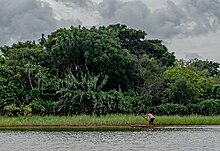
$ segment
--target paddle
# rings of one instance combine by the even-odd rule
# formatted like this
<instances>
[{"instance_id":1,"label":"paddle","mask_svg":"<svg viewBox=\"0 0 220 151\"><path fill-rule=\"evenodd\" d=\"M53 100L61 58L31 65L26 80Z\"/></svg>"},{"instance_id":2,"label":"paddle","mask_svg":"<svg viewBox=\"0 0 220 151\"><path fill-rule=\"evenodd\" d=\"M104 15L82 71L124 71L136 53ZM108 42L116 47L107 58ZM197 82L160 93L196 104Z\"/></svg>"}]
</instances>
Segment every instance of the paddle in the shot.
<instances>
[{"instance_id":1,"label":"paddle","mask_svg":"<svg viewBox=\"0 0 220 151\"><path fill-rule=\"evenodd\" d=\"M126 121L126 124L130 126L131 127L132 127L134 126Z\"/></svg>"},{"instance_id":2,"label":"paddle","mask_svg":"<svg viewBox=\"0 0 220 151\"><path fill-rule=\"evenodd\" d=\"M136 126L129 123L128 122L127 120L126 123L126 124L132 127L134 127ZM149 122L149 120L143 115L141 115L141 116Z\"/></svg>"},{"instance_id":3,"label":"paddle","mask_svg":"<svg viewBox=\"0 0 220 151\"><path fill-rule=\"evenodd\" d=\"M141 115L141 116L149 122L149 120L143 115ZM131 107L130 109L134 112L135 112Z\"/></svg>"},{"instance_id":4,"label":"paddle","mask_svg":"<svg viewBox=\"0 0 220 151\"><path fill-rule=\"evenodd\" d=\"M149 120L143 115L141 115L141 116L149 122Z\"/></svg>"}]
</instances>

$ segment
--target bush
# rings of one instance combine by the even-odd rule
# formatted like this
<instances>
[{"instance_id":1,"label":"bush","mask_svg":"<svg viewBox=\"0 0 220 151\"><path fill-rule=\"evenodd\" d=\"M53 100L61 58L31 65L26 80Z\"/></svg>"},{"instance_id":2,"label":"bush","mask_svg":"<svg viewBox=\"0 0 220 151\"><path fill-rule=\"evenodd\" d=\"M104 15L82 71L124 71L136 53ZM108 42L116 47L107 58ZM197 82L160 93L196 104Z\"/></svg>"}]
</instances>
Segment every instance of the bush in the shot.
<instances>
[{"instance_id":1,"label":"bush","mask_svg":"<svg viewBox=\"0 0 220 151\"><path fill-rule=\"evenodd\" d=\"M200 107L201 113L201 114L208 115L216 115L220 114L220 109L219 111L220 107L220 100L214 99L207 99L209 100L205 100L199 103L199 104L201 108Z\"/></svg>"},{"instance_id":2,"label":"bush","mask_svg":"<svg viewBox=\"0 0 220 151\"><path fill-rule=\"evenodd\" d=\"M214 85L212 92L212 97L218 99L220 99L220 84L215 84L217 85Z\"/></svg>"},{"instance_id":3,"label":"bush","mask_svg":"<svg viewBox=\"0 0 220 151\"><path fill-rule=\"evenodd\" d=\"M202 112L200 111L201 107L200 104L192 104L190 103L185 106L188 108L188 115L193 114L199 114Z\"/></svg>"},{"instance_id":4,"label":"bush","mask_svg":"<svg viewBox=\"0 0 220 151\"><path fill-rule=\"evenodd\" d=\"M32 110L33 115L50 115L54 113L54 111L55 103L51 101L44 101L40 99L36 99L29 104Z\"/></svg>"},{"instance_id":5,"label":"bush","mask_svg":"<svg viewBox=\"0 0 220 151\"><path fill-rule=\"evenodd\" d=\"M30 106L28 105L24 105L22 104L18 106L15 104L10 104L12 105L8 105L3 108L5 109L3 109L5 114L3 115L10 116L27 116L32 115L32 110Z\"/></svg>"},{"instance_id":6,"label":"bush","mask_svg":"<svg viewBox=\"0 0 220 151\"><path fill-rule=\"evenodd\" d=\"M164 103L166 104L162 104L157 107L157 114L162 115L183 115L187 114L188 108L186 106L178 104L168 103Z\"/></svg>"}]
</instances>

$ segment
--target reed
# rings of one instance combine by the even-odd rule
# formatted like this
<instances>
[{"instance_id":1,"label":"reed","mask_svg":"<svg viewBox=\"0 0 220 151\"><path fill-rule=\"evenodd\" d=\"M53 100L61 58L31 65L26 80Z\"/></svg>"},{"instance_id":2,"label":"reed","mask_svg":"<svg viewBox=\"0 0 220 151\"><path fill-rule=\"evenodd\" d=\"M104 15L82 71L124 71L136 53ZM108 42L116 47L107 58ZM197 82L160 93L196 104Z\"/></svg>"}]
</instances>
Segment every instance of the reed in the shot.
<instances>
[{"instance_id":1,"label":"reed","mask_svg":"<svg viewBox=\"0 0 220 151\"><path fill-rule=\"evenodd\" d=\"M183 116L179 116L175 115L177 116L158 116L156 121L155 122L159 125L219 125L220 123L220 116L203 116L197 115Z\"/></svg>"},{"instance_id":2,"label":"reed","mask_svg":"<svg viewBox=\"0 0 220 151\"><path fill-rule=\"evenodd\" d=\"M93 115L91 116L87 115L69 116L35 116L27 117L23 116L17 117L8 117L4 116L0 117L0 125L2 126L7 125L11 126L16 125L62 125L69 124L90 125L90 124L97 125L126 125L127 123L134 124L148 124L148 120L147 122L141 115L137 115L129 114L130 115L122 114L108 114L110 115L100 116ZM220 116L201 116L197 115L183 116L179 116L175 115L177 116L156 116L155 123L157 125L220 125Z\"/></svg>"}]
</instances>

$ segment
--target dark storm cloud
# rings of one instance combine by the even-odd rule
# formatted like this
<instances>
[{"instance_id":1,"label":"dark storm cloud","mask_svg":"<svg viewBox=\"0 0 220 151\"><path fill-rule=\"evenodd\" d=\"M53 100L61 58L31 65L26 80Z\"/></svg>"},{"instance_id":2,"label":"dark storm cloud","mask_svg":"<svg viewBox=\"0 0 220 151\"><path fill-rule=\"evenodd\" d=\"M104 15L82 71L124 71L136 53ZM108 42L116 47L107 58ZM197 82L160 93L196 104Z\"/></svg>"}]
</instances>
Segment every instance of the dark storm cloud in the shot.
<instances>
[{"instance_id":1,"label":"dark storm cloud","mask_svg":"<svg viewBox=\"0 0 220 151\"><path fill-rule=\"evenodd\" d=\"M93 5L95 4L90 0L57 0L55 1L60 2L69 7L70 6L73 4L83 8L88 8L92 6Z\"/></svg>"},{"instance_id":2,"label":"dark storm cloud","mask_svg":"<svg viewBox=\"0 0 220 151\"><path fill-rule=\"evenodd\" d=\"M33 38L40 37L41 33L47 32L51 29L53 29L57 28L57 24L55 20L56 19L53 19L52 9L45 4L43 5L39 1L31 0L19 0L15 2L14 0L1 0L0 3L1 8L0 11L0 34L1 36L0 41L0 45L12 42L14 42L14 40L30 40Z\"/></svg>"},{"instance_id":3,"label":"dark storm cloud","mask_svg":"<svg viewBox=\"0 0 220 151\"><path fill-rule=\"evenodd\" d=\"M220 4L219 0L214 0L210 1L204 0L183 0L181 3L177 4L169 0L167 1L167 5L165 8L157 9L156 11L152 12L149 11L148 6L141 1L135 0L136 1L123 2L119 0L103 0L103 2L99 4L99 10L102 17L103 23L107 24L112 23L118 23L116 22L124 23L132 27L140 28L148 33L153 36L160 38L171 38L175 36L194 36L202 34L206 34L211 31L215 32L219 28L220 18Z\"/></svg>"},{"instance_id":4,"label":"dark storm cloud","mask_svg":"<svg viewBox=\"0 0 220 151\"><path fill-rule=\"evenodd\" d=\"M174 3L172 1L168 1L167 3L167 7L163 9L159 9L154 12L150 14L149 13L148 19L146 25L148 29L146 30L149 31L149 34L154 35L157 37L162 38L169 38L179 34L181 31L181 26L184 21L187 20L187 17L183 10Z\"/></svg>"},{"instance_id":5,"label":"dark storm cloud","mask_svg":"<svg viewBox=\"0 0 220 151\"><path fill-rule=\"evenodd\" d=\"M123 3L121 1L115 0L102 0L104 1L100 3L98 7L98 11L100 12L102 18L102 22L104 23L115 22L117 21L116 18L115 12L121 7Z\"/></svg>"},{"instance_id":6,"label":"dark storm cloud","mask_svg":"<svg viewBox=\"0 0 220 151\"><path fill-rule=\"evenodd\" d=\"M32 40L36 40L40 38L42 33L47 34L57 29L66 25L77 24L81 24L80 20L77 19L73 21L67 20L66 21L62 20L57 21L54 17L53 9L47 3L39 1L40 0L17 0L15 3L15 0L1 0L0 3L1 8L0 11L0 46L6 44L10 44L14 42L21 41Z\"/></svg>"},{"instance_id":7,"label":"dark storm cloud","mask_svg":"<svg viewBox=\"0 0 220 151\"><path fill-rule=\"evenodd\" d=\"M211 31L215 32L218 28L219 30L220 16L220 1L218 0L213 0L209 1L205 0L184 0L180 5L185 9L186 13L188 16L188 22L194 24L194 28L190 31L192 35L193 34L197 35L201 34L205 34Z\"/></svg>"},{"instance_id":8,"label":"dark storm cloud","mask_svg":"<svg viewBox=\"0 0 220 151\"><path fill-rule=\"evenodd\" d=\"M143 2L139 1L133 1L125 2L118 0L102 0L104 1L100 3L98 7L98 12L99 10L102 19L101 24L105 24L120 23L126 24L131 27L136 28L144 28L147 20L147 18L150 12L146 5Z\"/></svg>"},{"instance_id":9,"label":"dark storm cloud","mask_svg":"<svg viewBox=\"0 0 220 151\"><path fill-rule=\"evenodd\" d=\"M141 1L136 0L136 1L123 2L118 0L103 0L103 2L99 4L99 10L104 24L114 23L118 23L119 22L125 24L126 24L131 27L140 29L144 30L151 35L161 38L165 38L164 37L168 38L178 34L180 29L181 24L187 17L184 11L172 2L168 0L167 7L168 8L164 9L156 10L155 12L151 12L146 4L145 4Z\"/></svg>"},{"instance_id":10,"label":"dark storm cloud","mask_svg":"<svg viewBox=\"0 0 220 151\"><path fill-rule=\"evenodd\" d=\"M76 15L83 16L85 22L85 15L92 14L89 19L93 18L99 22L95 25L106 25L116 23L121 23L126 24L130 27L144 30L152 37L164 39L168 39L176 36L181 37L195 36L203 34L207 34L210 32L215 32L219 29L220 21L220 0L182 0L179 4L173 2L175 1L168 0L166 7L165 7L152 11L143 1L139 0L124 1L120 0L104 0L100 3L95 3L91 0L52 0L49 2L56 2L65 6L73 10ZM68 27L71 25L83 24L83 20L80 17L71 19L71 18L66 19L61 17L61 20L56 20L54 16L54 11L49 4L36 0L13 0L1 0L0 3L1 7L0 12L0 45L21 40L30 40L35 38L39 38L42 33L49 33L61 27ZM67 10L58 10L62 12ZM84 16L80 15L84 12Z\"/></svg>"}]
</instances>

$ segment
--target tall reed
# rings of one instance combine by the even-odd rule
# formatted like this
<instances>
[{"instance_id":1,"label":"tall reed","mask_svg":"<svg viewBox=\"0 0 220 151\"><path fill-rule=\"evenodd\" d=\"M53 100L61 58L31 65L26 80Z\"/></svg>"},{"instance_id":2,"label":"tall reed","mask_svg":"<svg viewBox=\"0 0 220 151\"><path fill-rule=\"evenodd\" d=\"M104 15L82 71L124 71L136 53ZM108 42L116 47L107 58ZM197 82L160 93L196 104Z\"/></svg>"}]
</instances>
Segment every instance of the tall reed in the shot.
<instances>
[{"instance_id":1,"label":"tall reed","mask_svg":"<svg viewBox=\"0 0 220 151\"><path fill-rule=\"evenodd\" d=\"M111 125L125 125L129 123L130 124L143 124L147 125L148 121L144 118L142 116L144 115L138 115L128 114L130 115L122 114L107 114L109 115L102 116L98 116L94 115L90 116L89 115L67 116L35 116L27 117L23 116L17 117L8 117L4 116L0 117L0 125L53 125L59 125L72 124L87 125L91 124L98 125L106 125L104 124ZM179 116L175 115L177 116L155 116L155 125L220 125L220 116L201 116L197 115L185 116Z\"/></svg>"}]
</instances>

